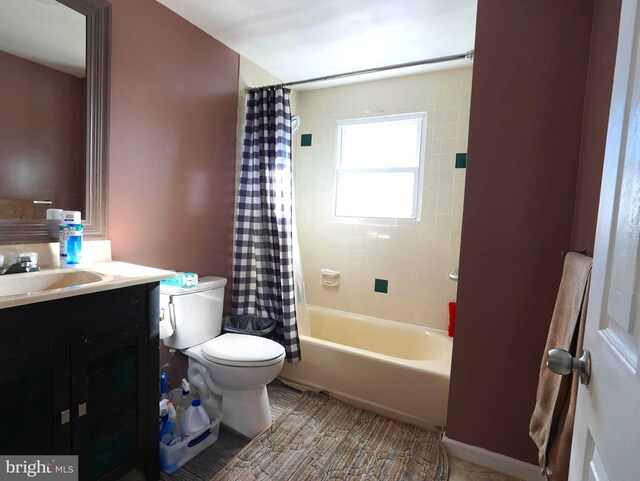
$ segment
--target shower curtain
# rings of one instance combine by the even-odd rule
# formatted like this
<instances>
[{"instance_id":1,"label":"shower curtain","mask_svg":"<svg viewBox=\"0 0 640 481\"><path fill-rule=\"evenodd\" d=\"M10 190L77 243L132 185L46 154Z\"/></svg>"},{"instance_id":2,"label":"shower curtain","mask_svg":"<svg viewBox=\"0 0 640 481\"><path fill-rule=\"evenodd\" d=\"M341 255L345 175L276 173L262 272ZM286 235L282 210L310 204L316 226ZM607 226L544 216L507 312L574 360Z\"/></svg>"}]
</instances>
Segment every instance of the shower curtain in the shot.
<instances>
[{"instance_id":1,"label":"shower curtain","mask_svg":"<svg viewBox=\"0 0 640 481\"><path fill-rule=\"evenodd\" d=\"M233 314L251 314L276 320L275 340L285 347L287 362L300 361L300 351L296 315L293 261L292 206L291 128L290 90L281 86L255 89L248 91L244 141L237 203L232 304Z\"/></svg>"}]
</instances>

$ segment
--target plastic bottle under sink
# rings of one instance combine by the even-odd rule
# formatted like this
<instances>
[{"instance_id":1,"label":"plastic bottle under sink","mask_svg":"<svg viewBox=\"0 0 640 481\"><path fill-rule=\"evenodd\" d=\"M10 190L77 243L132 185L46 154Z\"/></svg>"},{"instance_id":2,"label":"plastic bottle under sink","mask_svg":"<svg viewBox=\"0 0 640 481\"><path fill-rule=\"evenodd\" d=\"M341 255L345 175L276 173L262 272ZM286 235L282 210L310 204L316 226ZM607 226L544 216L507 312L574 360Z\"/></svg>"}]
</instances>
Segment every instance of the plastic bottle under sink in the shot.
<instances>
[{"instance_id":1,"label":"plastic bottle under sink","mask_svg":"<svg viewBox=\"0 0 640 481\"><path fill-rule=\"evenodd\" d=\"M167 445L171 445L175 441L177 441L176 430L175 428L176 424L176 410L170 400L164 399L159 403L160 409L160 426L159 437L161 442Z\"/></svg>"},{"instance_id":2,"label":"plastic bottle under sink","mask_svg":"<svg viewBox=\"0 0 640 481\"><path fill-rule=\"evenodd\" d=\"M205 410L201 405L201 401L197 399L192 401L191 406L185 411L180 420L180 430L183 437L188 437L200 431L208 425L210 424L210 419Z\"/></svg>"},{"instance_id":3,"label":"plastic bottle under sink","mask_svg":"<svg viewBox=\"0 0 640 481\"><path fill-rule=\"evenodd\" d=\"M181 388L171 391L171 397L172 401L175 406L179 406L185 409L188 409L192 402L193 398L190 394L190 386L187 380L183 378L181 382Z\"/></svg>"},{"instance_id":4,"label":"plastic bottle under sink","mask_svg":"<svg viewBox=\"0 0 640 481\"><path fill-rule=\"evenodd\" d=\"M182 378L181 388L175 389L169 393L169 397L175 407L177 413L176 424L179 427L180 420L185 411L190 407L192 402L194 398L190 392L191 388L187 380Z\"/></svg>"}]
</instances>

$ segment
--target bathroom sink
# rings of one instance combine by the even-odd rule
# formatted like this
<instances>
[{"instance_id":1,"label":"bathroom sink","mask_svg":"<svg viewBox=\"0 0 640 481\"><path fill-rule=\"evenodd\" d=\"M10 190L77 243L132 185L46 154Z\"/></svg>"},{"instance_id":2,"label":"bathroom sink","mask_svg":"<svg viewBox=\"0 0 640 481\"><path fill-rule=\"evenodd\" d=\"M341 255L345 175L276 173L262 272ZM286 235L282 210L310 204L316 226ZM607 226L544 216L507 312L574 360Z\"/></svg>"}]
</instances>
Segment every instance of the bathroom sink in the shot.
<instances>
[{"instance_id":1,"label":"bathroom sink","mask_svg":"<svg viewBox=\"0 0 640 481\"><path fill-rule=\"evenodd\" d=\"M87 271L64 271L57 270L53 271L43 271L31 273L15 274L0 276L0 297L19 295L23 295L56 289L78 287L84 285L102 281L104 277L99 274Z\"/></svg>"}]
</instances>

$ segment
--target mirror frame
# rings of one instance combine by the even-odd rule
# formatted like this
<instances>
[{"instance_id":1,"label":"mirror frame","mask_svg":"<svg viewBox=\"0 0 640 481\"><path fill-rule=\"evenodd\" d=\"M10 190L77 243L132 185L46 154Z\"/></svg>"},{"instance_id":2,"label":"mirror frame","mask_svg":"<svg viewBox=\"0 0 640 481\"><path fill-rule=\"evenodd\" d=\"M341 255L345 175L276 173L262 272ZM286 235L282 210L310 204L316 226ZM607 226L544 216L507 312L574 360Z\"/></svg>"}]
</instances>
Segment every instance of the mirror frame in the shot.
<instances>
[{"instance_id":1,"label":"mirror frame","mask_svg":"<svg viewBox=\"0 0 640 481\"><path fill-rule=\"evenodd\" d=\"M84 238L92 239L105 239L108 235L108 161L110 86L111 28L111 5L103 0L58 0L58 2L86 16L86 82L87 86L86 133L85 215L83 221ZM46 221L42 219L0 219L0 244L44 243L53 242L49 238Z\"/></svg>"}]
</instances>

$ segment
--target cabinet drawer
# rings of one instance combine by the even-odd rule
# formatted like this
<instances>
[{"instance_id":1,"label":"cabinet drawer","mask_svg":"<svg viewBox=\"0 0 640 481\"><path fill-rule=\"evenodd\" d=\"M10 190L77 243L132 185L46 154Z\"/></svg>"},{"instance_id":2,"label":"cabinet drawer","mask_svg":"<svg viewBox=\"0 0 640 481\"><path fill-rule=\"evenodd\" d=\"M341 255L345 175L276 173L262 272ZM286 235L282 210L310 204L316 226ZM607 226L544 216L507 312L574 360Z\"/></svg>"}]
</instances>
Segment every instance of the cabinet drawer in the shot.
<instances>
[{"instance_id":1,"label":"cabinet drawer","mask_svg":"<svg viewBox=\"0 0 640 481\"><path fill-rule=\"evenodd\" d=\"M84 295L4 309L0 309L0 323L5 347L0 352L0 361L16 358L30 353L68 344L69 342L102 334L128 326L149 322L150 307L148 298L151 290L156 284L147 284Z\"/></svg>"},{"instance_id":2,"label":"cabinet drawer","mask_svg":"<svg viewBox=\"0 0 640 481\"><path fill-rule=\"evenodd\" d=\"M148 299L148 286L144 285L109 291L106 291L90 295L75 297L76 301L72 306L72 312L68 312L68 330L66 340L74 340L91 337L102 334L125 327L147 322L149 314Z\"/></svg>"}]
</instances>

